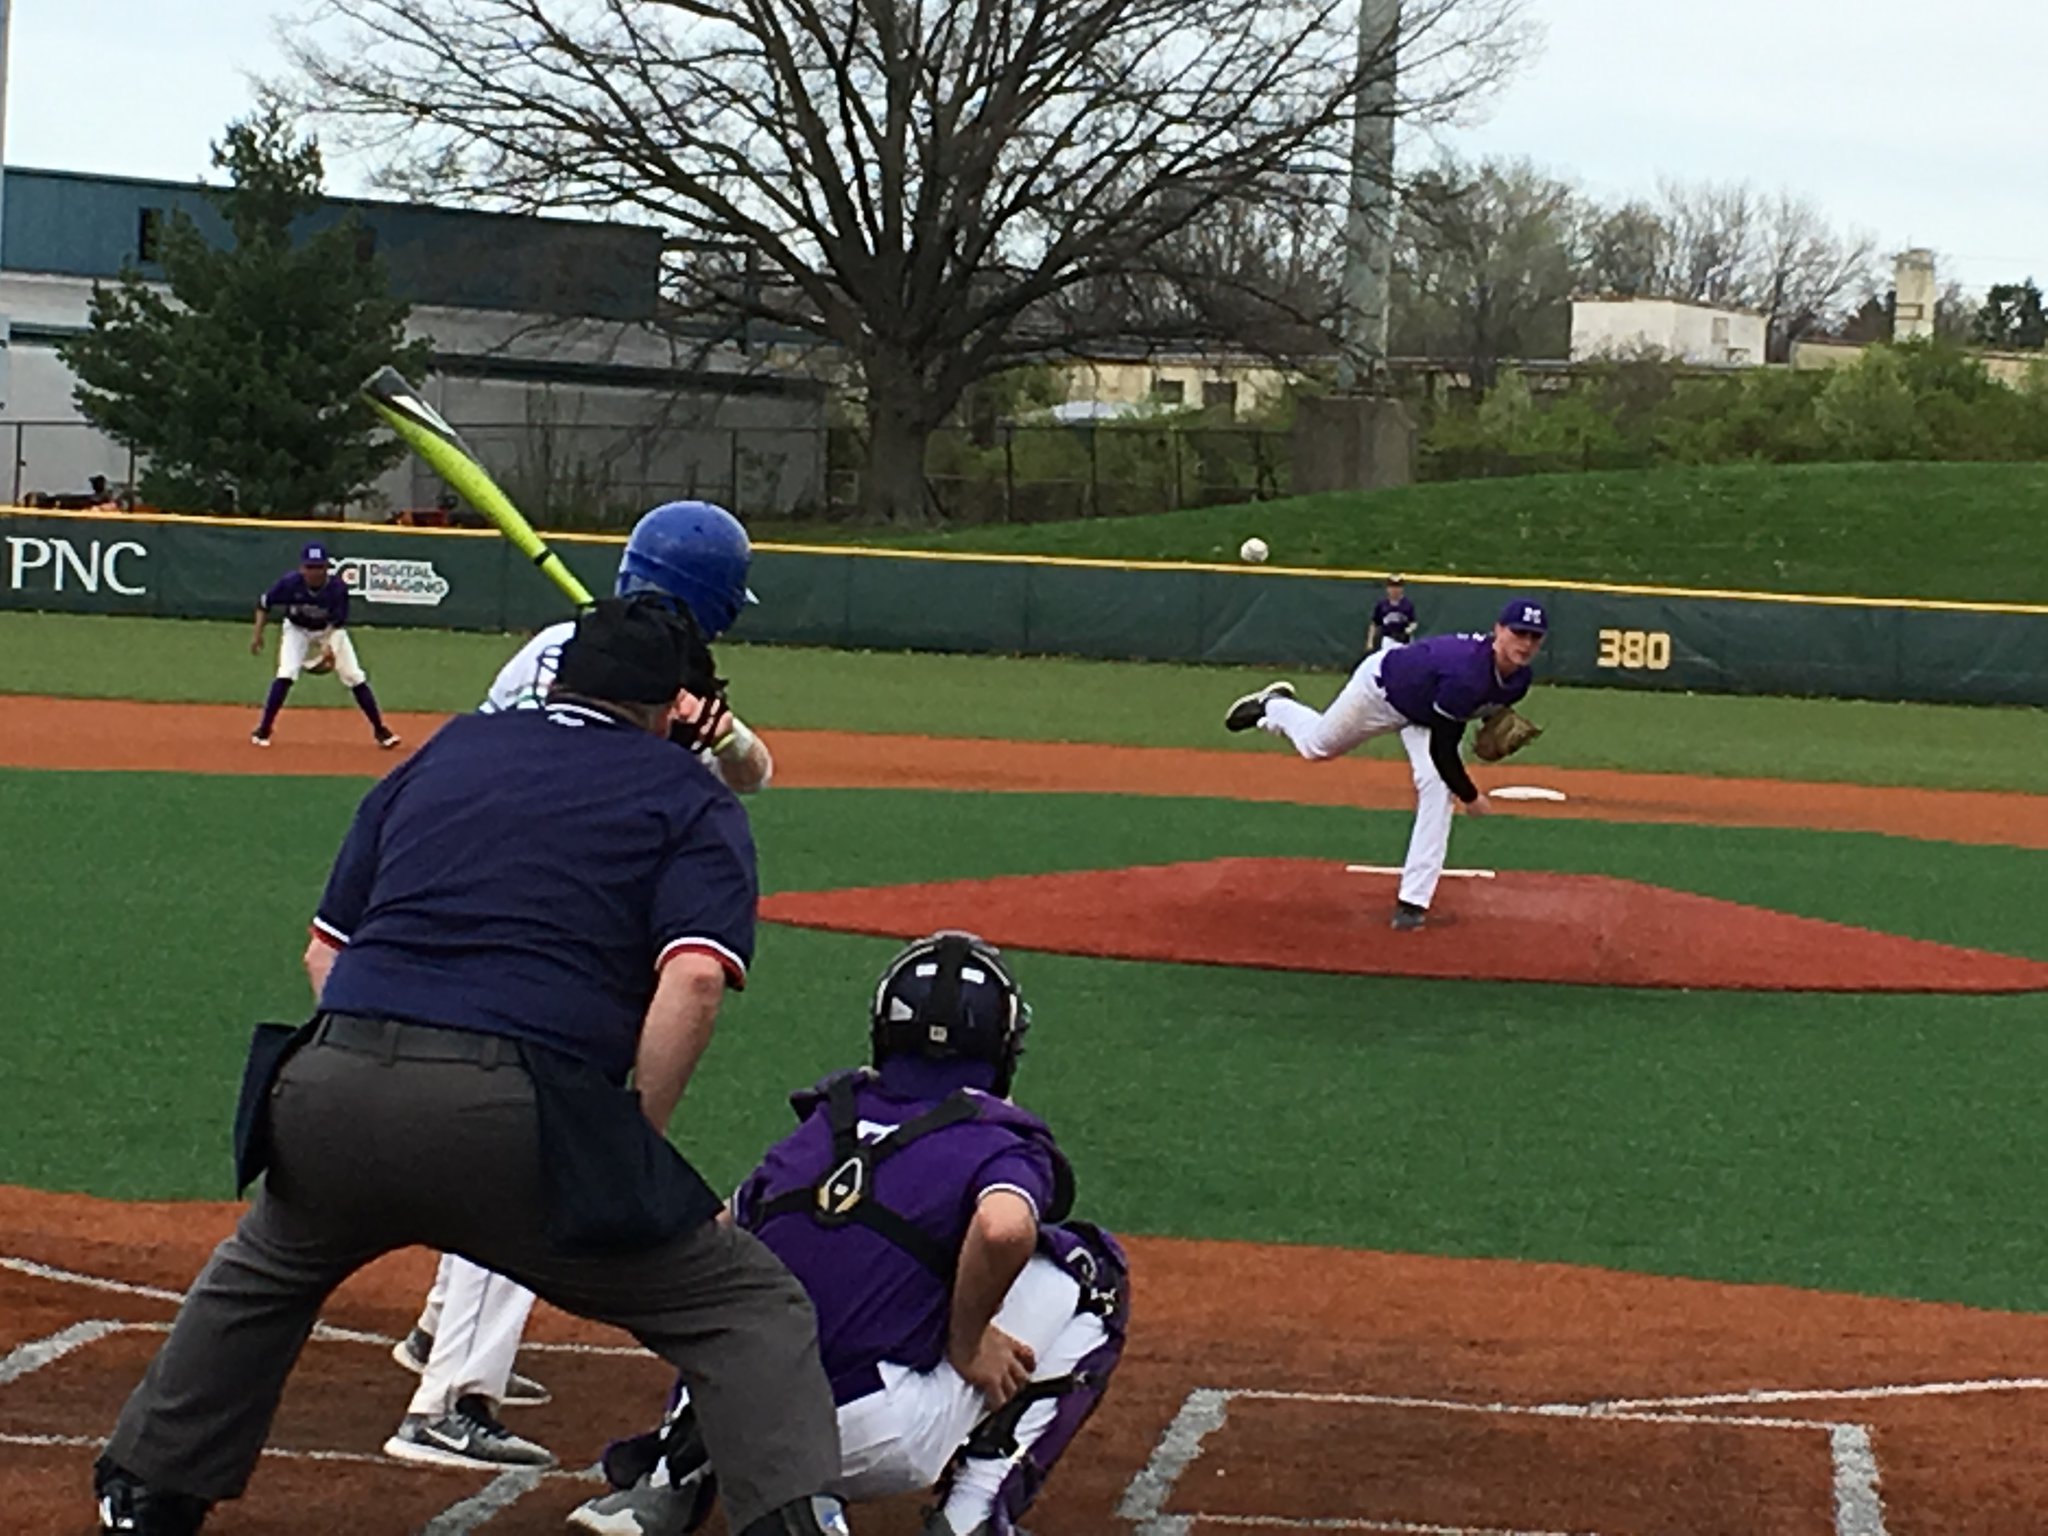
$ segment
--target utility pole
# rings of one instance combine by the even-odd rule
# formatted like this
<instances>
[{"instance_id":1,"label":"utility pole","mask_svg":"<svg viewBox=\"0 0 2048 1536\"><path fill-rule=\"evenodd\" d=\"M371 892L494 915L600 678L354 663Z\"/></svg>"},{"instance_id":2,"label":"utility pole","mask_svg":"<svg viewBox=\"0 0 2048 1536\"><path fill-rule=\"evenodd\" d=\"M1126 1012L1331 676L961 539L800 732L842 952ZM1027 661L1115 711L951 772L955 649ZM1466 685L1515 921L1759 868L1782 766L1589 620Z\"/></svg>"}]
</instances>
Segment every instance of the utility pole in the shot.
<instances>
[{"instance_id":1,"label":"utility pole","mask_svg":"<svg viewBox=\"0 0 2048 1536\"><path fill-rule=\"evenodd\" d=\"M8 43L11 20L11 0L0 0L0 210L4 210L5 125L8 58ZM4 309L0 309L0 409L4 409L11 389L11 320Z\"/></svg>"},{"instance_id":2,"label":"utility pole","mask_svg":"<svg viewBox=\"0 0 2048 1536\"><path fill-rule=\"evenodd\" d=\"M1359 0L1358 71L1342 289L1342 340L1338 380L1342 392L1371 391L1383 383L1389 343L1389 297L1395 210L1393 186L1401 0Z\"/></svg>"}]
</instances>

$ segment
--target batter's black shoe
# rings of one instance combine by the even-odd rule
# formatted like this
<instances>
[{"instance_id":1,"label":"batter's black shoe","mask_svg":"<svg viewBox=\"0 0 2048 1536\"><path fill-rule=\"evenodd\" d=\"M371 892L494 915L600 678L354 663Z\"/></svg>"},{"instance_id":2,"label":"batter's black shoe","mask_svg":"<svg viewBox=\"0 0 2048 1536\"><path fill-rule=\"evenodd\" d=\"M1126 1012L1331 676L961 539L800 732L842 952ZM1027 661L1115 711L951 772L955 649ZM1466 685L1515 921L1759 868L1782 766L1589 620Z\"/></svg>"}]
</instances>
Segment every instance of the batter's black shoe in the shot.
<instances>
[{"instance_id":1,"label":"batter's black shoe","mask_svg":"<svg viewBox=\"0 0 2048 1536\"><path fill-rule=\"evenodd\" d=\"M1426 924L1427 908L1403 901L1398 903L1389 925L1394 931L1409 932L1423 929Z\"/></svg>"},{"instance_id":2,"label":"batter's black shoe","mask_svg":"<svg viewBox=\"0 0 2048 1536\"><path fill-rule=\"evenodd\" d=\"M385 1455L412 1464L497 1471L518 1467L552 1468L557 1460L547 1448L518 1436L497 1420L488 1401L477 1394L465 1394L457 1400L454 1410L438 1417L405 1414L398 1431L383 1444Z\"/></svg>"},{"instance_id":3,"label":"batter's black shoe","mask_svg":"<svg viewBox=\"0 0 2048 1536\"><path fill-rule=\"evenodd\" d=\"M433 1351L434 1335L416 1326L392 1348L392 1357L397 1364L416 1375L423 1374ZM508 1380L505 1397L499 1406L505 1408L541 1406L551 1402L552 1394L545 1385L536 1380L514 1372Z\"/></svg>"},{"instance_id":4,"label":"batter's black shoe","mask_svg":"<svg viewBox=\"0 0 2048 1536\"><path fill-rule=\"evenodd\" d=\"M152 1488L102 1455L94 1465L94 1488L101 1536L194 1536L201 1530L211 1502L189 1495Z\"/></svg>"},{"instance_id":5,"label":"batter's black shoe","mask_svg":"<svg viewBox=\"0 0 2048 1536\"><path fill-rule=\"evenodd\" d=\"M1288 681L1277 681L1260 690L1237 699L1228 710L1224 719L1225 729L1234 732L1242 732L1256 727L1262 722L1267 702L1274 698L1294 698L1295 687Z\"/></svg>"}]
</instances>

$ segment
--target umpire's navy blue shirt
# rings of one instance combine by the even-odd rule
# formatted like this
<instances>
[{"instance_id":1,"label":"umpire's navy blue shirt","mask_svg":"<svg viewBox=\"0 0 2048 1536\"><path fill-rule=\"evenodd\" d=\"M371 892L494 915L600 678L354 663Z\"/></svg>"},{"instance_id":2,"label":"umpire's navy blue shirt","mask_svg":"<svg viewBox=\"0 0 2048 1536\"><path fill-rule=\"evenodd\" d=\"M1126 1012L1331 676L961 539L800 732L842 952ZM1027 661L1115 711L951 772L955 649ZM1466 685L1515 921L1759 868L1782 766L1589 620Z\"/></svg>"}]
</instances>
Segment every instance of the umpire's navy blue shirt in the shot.
<instances>
[{"instance_id":1,"label":"umpire's navy blue shirt","mask_svg":"<svg viewBox=\"0 0 2048 1536\"><path fill-rule=\"evenodd\" d=\"M580 1057L622 1083L635 1059L640 1031L662 964L683 950L715 955L734 987L743 986L753 947L758 878L748 819L737 799L687 751L595 709L565 702L542 709L456 717L364 799L337 858L313 924L316 934L341 948L321 995L322 1008L508 1036Z\"/></svg>"}]
</instances>

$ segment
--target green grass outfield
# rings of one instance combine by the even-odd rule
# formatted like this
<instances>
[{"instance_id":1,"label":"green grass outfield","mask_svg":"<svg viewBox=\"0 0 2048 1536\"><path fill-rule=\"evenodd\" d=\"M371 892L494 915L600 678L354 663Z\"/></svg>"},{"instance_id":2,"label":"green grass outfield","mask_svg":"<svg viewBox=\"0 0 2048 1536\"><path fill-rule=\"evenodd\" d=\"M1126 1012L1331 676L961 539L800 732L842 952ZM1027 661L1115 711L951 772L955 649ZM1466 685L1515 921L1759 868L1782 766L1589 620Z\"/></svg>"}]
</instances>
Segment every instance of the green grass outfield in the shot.
<instances>
[{"instance_id":1,"label":"green grass outfield","mask_svg":"<svg viewBox=\"0 0 2048 1536\"><path fill-rule=\"evenodd\" d=\"M2048 1309L2048 1166L2034 1148L2048 1049L2041 1000L1775 996L1401 982L1025 956L1017 963L1039 1015L1019 1091L1053 1120L1077 1160L1087 1212L1125 1229L1558 1261ZM227 1196L226 1119L250 1022L304 1012L303 921L361 781L0 773L8 1072L0 1076L0 1175L12 1182L132 1196ZM1174 800L776 790L754 805L768 887L784 889L1258 852L1324 856L1400 844L1405 815ZM1502 821L1461 829L1461 850L1498 866L1597 869L1906 933L2048 956L2048 932L2037 919L2045 856L1862 836ZM782 1094L863 1050L865 994L889 944L773 927L764 930L753 986L733 1003L676 1133L718 1183L731 1179L783 1124Z\"/></svg>"},{"instance_id":2,"label":"green grass outfield","mask_svg":"<svg viewBox=\"0 0 2048 1536\"><path fill-rule=\"evenodd\" d=\"M1235 559L1244 537L1260 535L1280 565L1457 575L1861 596L2048 604L2043 528L2048 525L2048 464L1889 463L1885 464L1733 465L1438 482L1379 492L1329 494L1148 516L898 534L840 528L823 536L858 542L963 551L1207 562ZM783 534L764 521L755 530L761 539L819 537L810 525Z\"/></svg>"},{"instance_id":3,"label":"green grass outfield","mask_svg":"<svg viewBox=\"0 0 2048 1536\"><path fill-rule=\"evenodd\" d=\"M1516 763L1531 777L1552 766L2048 793L2048 712L2029 709L1647 693L1539 686L1527 708L1550 732ZM1229 699L1270 679L1271 672L1175 665L857 652L734 645L719 647L741 713L762 726L1280 752L1264 735L1230 736L1218 724ZM250 656L243 624L0 612L0 691L86 697L248 704L253 714L271 677L272 658ZM380 698L389 709L451 711L472 708L519 640L503 635L364 628L357 641ZM295 688L289 708L354 706L332 678L308 677ZM1295 673L1305 698L1320 704L1335 694L1337 674ZM1397 742L1372 743L1367 755L1398 756Z\"/></svg>"}]
</instances>

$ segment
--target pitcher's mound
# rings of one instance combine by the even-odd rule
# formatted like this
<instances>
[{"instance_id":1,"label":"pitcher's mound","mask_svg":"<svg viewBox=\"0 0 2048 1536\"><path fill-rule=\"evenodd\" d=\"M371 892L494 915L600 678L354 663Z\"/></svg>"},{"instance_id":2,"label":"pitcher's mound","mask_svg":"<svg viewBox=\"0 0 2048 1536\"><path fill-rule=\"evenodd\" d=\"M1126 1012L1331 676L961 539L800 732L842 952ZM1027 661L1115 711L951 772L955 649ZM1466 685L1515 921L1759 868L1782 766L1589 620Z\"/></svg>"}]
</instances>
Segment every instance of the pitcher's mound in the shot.
<instances>
[{"instance_id":1,"label":"pitcher's mound","mask_svg":"<svg viewBox=\"0 0 2048 1536\"><path fill-rule=\"evenodd\" d=\"M1706 989L1926 992L2014 992L2048 990L2048 963L1941 945L1604 876L1502 871L1496 879L1445 880L1423 931L1397 934L1388 928L1397 882L1323 861L1245 858L1111 870L777 895L762 901L762 917L792 925L907 939L944 927L968 928L1003 946L1097 957L1333 973Z\"/></svg>"}]
</instances>

